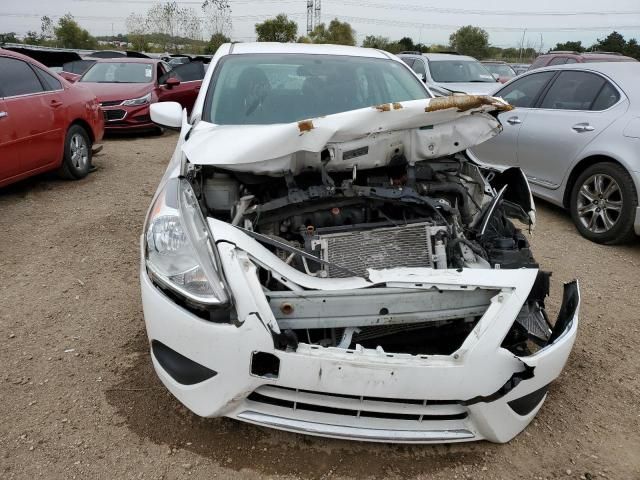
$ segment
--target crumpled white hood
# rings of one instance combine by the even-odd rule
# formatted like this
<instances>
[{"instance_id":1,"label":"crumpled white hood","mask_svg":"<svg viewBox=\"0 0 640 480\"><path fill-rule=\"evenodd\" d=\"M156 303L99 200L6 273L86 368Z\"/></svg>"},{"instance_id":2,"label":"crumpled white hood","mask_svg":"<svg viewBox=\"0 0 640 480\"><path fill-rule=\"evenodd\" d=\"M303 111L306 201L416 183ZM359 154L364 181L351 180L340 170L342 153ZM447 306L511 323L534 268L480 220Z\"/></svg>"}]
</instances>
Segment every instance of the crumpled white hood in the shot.
<instances>
[{"instance_id":1,"label":"crumpled white hood","mask_svg":"<svg viewBox=\"0 0 640 480\"><path fill-rule=\"evenodd\" d=\"M424 143L429 148L422 148L420 155L426 158L435 158L459 152L488 140L502 131L500 123L489 112L509 110L513 107L500 99L484 96L456 95L444 97L381 105L287 124L257 125L216 125L201 121L194 128L182 149L188 161L194 164L216 166L230 170L270 174L281 174L288 171L297 172L304 168L320 167L320 152L329 147L361 139L375 138L383 133L405 131L419 131L420 137L411 137L413 143ZM357 166L367 168L379 165L359 165L357 159L338 165L329 163L328 170L347 169ZM298 156L297 152L309 152L317 155Z\"/></svg>"}]
</instances>

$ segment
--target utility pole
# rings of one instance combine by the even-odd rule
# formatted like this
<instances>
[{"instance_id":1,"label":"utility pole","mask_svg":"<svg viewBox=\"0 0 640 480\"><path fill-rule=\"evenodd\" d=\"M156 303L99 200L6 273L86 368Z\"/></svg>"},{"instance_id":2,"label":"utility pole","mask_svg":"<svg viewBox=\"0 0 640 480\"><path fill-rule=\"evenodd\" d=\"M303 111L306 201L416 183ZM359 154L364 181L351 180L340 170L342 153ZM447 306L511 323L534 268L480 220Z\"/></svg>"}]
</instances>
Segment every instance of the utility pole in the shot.
<instances>
[{"instance_id":1,"label":"utility pole","mask_svg":"<svg viewBox=\"0 0 640 480\"><path fill-rule=\"evenodd\" d=\"M307 35L308 35L312 32L313 28L313 20L314 4L314 0L307 0Z\"/></svg>"},{"instance_id":2,"label":"utility pole","mask_svg":"<svg viewBox=\"0 0 640 480\"><path fill-rule=\"evenodd\" d=\"M314 15L314 27L317 27L321 22L321 0L315 0Z\"/></svg>"}]
</instances>

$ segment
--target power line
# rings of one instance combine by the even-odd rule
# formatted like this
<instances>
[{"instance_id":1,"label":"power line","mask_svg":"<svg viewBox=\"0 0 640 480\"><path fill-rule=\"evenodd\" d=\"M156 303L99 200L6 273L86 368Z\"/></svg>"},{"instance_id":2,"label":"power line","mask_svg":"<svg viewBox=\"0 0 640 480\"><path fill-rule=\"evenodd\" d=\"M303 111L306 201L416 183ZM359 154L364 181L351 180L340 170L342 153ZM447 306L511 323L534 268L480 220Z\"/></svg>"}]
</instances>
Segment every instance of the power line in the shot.
<instances>
[{"instance_id":1,"label":"power line","mask_svg":"<svg viewBox=\"0 0 640 480\"><path fill-rule=\"evenodd\" d=\"M437 29L444 30L455 30L465 25L463 24L435 24L387 19L380 19L364 17L348 16L330 12L326 14L329 17L335 18L352 23L356 23L372 25L380 25L401 27ZM577 31L596 31L619 30L640 30L640 24L638 25L625 25L577 27L527 27L527 30L538 32L554 32ZM496 27L477 25L486 30L500 32L521 32L523 27Z\"/></svg>"},{"instance_id":2,"label":"power line","mask_svg":"<svg viewBox=\"0 0 640 480\"><path fill-rule=\"evenodd\" d=\"M380 3L363 0L326 0L329 4L346 5L383 9L411 11L418 11L430 13L458 14L473 15L504 16L590 16L615 15L640 15L640 10L628 11L577 11L573 12L559 11L524 11L502 10L458 9L460 8L447 8L424 5L400 4L390 4Z\"/></svg>"}]
</instances>

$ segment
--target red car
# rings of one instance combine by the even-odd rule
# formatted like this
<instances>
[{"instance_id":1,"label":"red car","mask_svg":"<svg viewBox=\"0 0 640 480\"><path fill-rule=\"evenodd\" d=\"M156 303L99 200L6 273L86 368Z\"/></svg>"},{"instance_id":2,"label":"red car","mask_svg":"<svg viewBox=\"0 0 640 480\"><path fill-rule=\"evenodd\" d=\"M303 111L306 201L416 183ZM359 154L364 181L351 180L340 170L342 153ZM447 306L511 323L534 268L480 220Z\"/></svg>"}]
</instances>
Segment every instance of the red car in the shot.
<instances>
[{"instance_id":1,"label":"red car","mask_svg":"<svg viewBox=\"0 0 640 480\"><path fill-rule=\"evenodd\" d=\"M539 68L556 65L578 63L611 62L632 62L637 61L633 58L617 53L607 52L587 52L581 53L573 51L549 51L548 53L538 56L528 70L533 70Z\"/></svg>"},{"instance_id":2,"label":"red car","mask_svg":"<svg viewBox=\"0 0 640 480\"><path fill-rule=\"evenodd\" d=\"M205 70L202 62L192 62L174 67L161 60L138 58L98 59L83 75L77 83L89 87L97 97L104 113L106 131L158 129L151 121L149 110L150 104L160 101L174 101L180 103L184 108L191 109L200 89Z\"/></svg>"},{"instance_id":3,"label":"red car","mask_svg":"<svg viewBox=\"0 0 640 480\"><path fill-rule=\"evenodd\" d=\"M87 175L91 167L92 147L103 139L104 121L95 95L88 89L68 82L38 62L26 56L0 48L0 187L39 173L57 169L64 178L79 179Z\"/></svg>"}]
</instances>

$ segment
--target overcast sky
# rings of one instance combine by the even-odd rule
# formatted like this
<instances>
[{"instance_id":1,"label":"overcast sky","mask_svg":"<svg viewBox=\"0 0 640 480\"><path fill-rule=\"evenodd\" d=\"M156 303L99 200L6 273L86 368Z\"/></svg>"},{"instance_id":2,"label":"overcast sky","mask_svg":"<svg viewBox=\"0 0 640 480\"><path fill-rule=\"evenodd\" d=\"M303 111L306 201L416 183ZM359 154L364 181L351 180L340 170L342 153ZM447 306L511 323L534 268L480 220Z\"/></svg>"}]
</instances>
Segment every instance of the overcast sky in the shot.
<instances>
[{"instance_id":1,"label":"overcast sky","mask_svg":"<svg viewBox=\"0 0 640 480\"><path fill-rule=\"evenodd\" d=\"M544 0L509 2L502 0L449 0L445 1L431 0L322 0L322 22L336 17L350 22L356 31L359 43L367 34L382 35L396 40L406 35L424 43L447 43L450 33L460 26L469 24L483 27L489 32L491 44L502 47L519 46L524 34L524 45L540 47L541 40L545 50L561 41L580 40L589 47L597 38L603 38L615 28L627 38L640 38L640 0L618 0L604 2L600 0ZM54 20L70 11L80 24L94 35L107 35L113 33L126 33L125 18L132 12L143 13L153 4L154 0L0 0L0 32L14 31L23 35L29 30L40 30L40 16L49 14ZM283 12L299 23L299 35L306 32L306 0L229 0L232 8L233 25L232 40L250 41L255 39L254 23ZM177 0L181 4L199 11L201 0Z\"/></svg>"}]
</instances>

